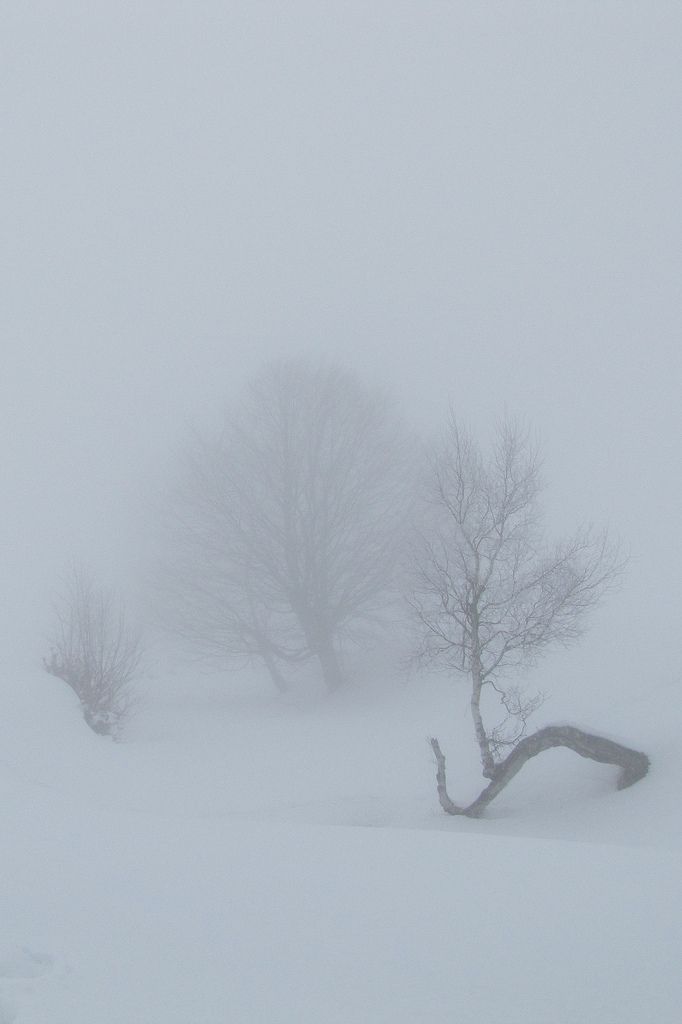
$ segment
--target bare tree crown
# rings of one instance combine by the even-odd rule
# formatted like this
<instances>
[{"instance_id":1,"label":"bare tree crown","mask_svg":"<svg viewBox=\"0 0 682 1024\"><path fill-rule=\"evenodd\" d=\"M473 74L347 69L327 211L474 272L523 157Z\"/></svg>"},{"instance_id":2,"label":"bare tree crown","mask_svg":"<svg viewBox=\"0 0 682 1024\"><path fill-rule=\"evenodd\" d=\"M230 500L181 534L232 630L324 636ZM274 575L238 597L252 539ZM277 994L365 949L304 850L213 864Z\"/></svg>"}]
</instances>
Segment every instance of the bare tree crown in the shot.
<instances>
[{"instance_id":1,"label":"bare tree crown","mask_svg":"<svg viewBox=\"0 0 682 1024\"><path fill-rule=\"evenodd\" d=\"M541 489L539 454L525 429L507 420L499 428L490 458L486 462L476 441L452 418L446 438L434 460L430 495L431 527L422 538L414 603L424 629L422 653L426 658L443 659L452 667L468 673L478 658L481 680L493 677L504 668L533 658L545 647L555 642L566 643L581 635L587 613L614 582L624 565L616 546L609 542L607 534L584 526L569 537L550 544L544 540L538 499Z\"/></svg>"},{"instance_id":2,"label":"bare tree crown","mask_svg":"<svg viewBox=\"0 0 682 1024\"><path fill-rule=\"evenodd\" d=\"M317 656L330 689L342 680L337 649L344 639L358 636L380 614L391 587L412 493L406 470L409 458L405 431L382 395L367 388L351 373L337 367L293 359L271 364L251 383L243 401L218 438L197 438L187 460L186 479L170 502L174 526L162 576L172 625L205 653L221 660L237 657L263 658L277 685L285 685L278 667Z\"/></svg>"},{"instance_id":3,"label":"bare tree crown","mask_svg":"<svg viewBox=\"0 0 682 1024\"><path fill-rule=\"evenodd\" d=\"M616 545L610 543L607 534L584 526L568 537L550 544L544 539L539 502L541 487L539 454L526 429L508 419L500 425L487 459L470 433L452 415L445 437L433 460L425 525L418 548L412 603L420 626L419 657L469 675L472 683L472 714L486 774L494 773L494 757L502 746L514 744L523 734L527 720L539 703L539 697L525 698L519 688L499 683L504 670L533 661L549 645L574 641L584 629L587 615L617 578L624 566ZM517 724L511 735L502 727L487 732L480 714L480 695L487 684L498 690L508 718Z\"/></svg>"}]
</instances>

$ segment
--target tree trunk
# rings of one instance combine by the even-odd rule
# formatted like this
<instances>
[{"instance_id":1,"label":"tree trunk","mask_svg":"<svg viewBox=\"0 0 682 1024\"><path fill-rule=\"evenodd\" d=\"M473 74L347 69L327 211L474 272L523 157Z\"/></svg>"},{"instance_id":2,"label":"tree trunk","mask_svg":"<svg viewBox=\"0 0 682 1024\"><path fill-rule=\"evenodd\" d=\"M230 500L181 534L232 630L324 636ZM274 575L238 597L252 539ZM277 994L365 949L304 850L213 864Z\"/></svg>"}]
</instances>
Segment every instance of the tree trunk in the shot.
<instances>
[{"instance_id":1,"label":"tree trunk","mask_svg":"<svg viewBox=\"0 0 682 1024\"><path fill-rule=\"evenodd\" d=\"M333 692L344 686L345 680L338 655L330 638L325 638L316 644L316 652L321 666L323 678L326 686L329 692Z\"/></svg>"},{"instance_id":2,"label":"tree trunk","mask_svg":"<svg viewBox=\"0 0 682 1024\"><path fill-rule=\"evenodd\" d=\"M260 652L262 657L275 688L281 693L286 693L289 689L289 683L280 671L275 658L270 651L266 650Z\"/></svg>"},{"instance_id":3,"label":"tree trunk","mask_svg":"<svg viewBox=\"0 0 682 1024\"><path fill-rule=\"evenodd\" d=\"M480 708L480 703L482 684L478 673L474 669L472 694L470 704L476 737L479 747L482 766L482 773L485 778L493 779L496 771L496 765L490 749L489 740L483 724Z\"/></svg>"},{"instance_id":4,"label":"tree trunk","mask_svg":"<svg viewBox=\"0 0 682 1024\"><path fill-rule=\"evenodd\" d=\"M328 692L333 692L345 685L345 679L338 655L334 645L332 632L327 625L326 616L310 606L306 601L299 599L293 606L301 626L310 653L318 658L322 673L323 680Z\"/></svg>"},{"instance_id":5,"label":"tree trunk","mask_svg":"<svg viewBox=\"0 0 682 1024\"><path fill-rule=\"evenodd\" d=\"M627 788L643 778L649 770L650 762L647 755L603 737L588 733L571 726L548 726L521 740L507 757L495 767L494 776L489 784L468 807L460 807L451 800L447 792L446 782L445 759L437 739L432 738L430 742L437 760L437 785L440 804L445 812L452 815L462 815L473 818L481 816L487 806L501 791L531 758L552 747L567 747L582 756L602 763L618 765L621 769L617 784L618 789Z\"/></svg>"},{"instance_id":6,"label":"tree trunk","mask_svg":"<svg viewBox=\"0 0 682 1024\"><path fill-rule=\"evenodd\" d=\"M489 739L483 723L480 708L480 702L483 685L483 678L481 652L479 632L479 617L478 600L475 596L470 603L469 610L471 625L471 642L472 646L471 659L472 694L470 704L476 737L479 747L482 766L482 773L485 778L493 779L495 774L496 766L490 747ZM477 579L479 568L477 556L476 565Z\"/></svg>"}]
</instances>

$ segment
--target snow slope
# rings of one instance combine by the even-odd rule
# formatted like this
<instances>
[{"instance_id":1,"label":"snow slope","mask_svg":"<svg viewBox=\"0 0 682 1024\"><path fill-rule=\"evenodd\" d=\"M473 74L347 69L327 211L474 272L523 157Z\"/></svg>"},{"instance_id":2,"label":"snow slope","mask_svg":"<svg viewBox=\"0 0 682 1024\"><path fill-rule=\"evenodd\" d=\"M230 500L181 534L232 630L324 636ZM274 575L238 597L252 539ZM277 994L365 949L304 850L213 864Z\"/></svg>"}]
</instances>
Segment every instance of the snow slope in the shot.
<instances>
[{"instance_id":1,"label":"snow slope","mask_svg":"<svg viewBox=\"0 0 682 1024\"><path fill-rule=\"evenodd\" d=\"M670 688L666 717L635 693L571 695L588 724L648 749L655 767L649 777L630 791L615 792L612 770L552 751L523 773L480 822L446 818L437 807L427 736L436 730L448 755L453 797L473 795L480 784L467 727L464 695L442 680L415 680L390 692L354 693L334 701L281 702L260 694L232 696L215 681L155 681L124 743L117 745L87 732L69 694L47 675L3 665L0 776L3 836L0 848L0 1024L252 1024L375 1024L440 1020L536 1024L677 1022L682 1004L680 903L679 722Z\"/></svg>"}]
</instances>

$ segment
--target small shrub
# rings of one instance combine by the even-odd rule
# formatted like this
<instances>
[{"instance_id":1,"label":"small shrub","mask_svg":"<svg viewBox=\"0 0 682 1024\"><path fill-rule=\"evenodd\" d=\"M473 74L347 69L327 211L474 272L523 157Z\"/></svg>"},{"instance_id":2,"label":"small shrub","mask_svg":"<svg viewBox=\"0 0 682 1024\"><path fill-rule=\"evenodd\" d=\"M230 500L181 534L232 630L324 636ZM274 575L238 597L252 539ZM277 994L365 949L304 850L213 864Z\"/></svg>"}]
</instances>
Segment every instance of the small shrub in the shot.
<instances>
[{"instance_id":1,"label":"small shrub","mask_svg":"<svg viewBox=\"0 0 682 1024\"><path fill-rule=\"evenodd\" d=\"M79 699L84 719L91 729L100 735L118 735L133 706L133 686L142 658L141 634L129 626L122 603L113 592L97 587L81 569L71 571L61 600L56 608L56 624L51 638L49 656L43 659L45 669L68 684Z\"/></svg>"}]
</instances>

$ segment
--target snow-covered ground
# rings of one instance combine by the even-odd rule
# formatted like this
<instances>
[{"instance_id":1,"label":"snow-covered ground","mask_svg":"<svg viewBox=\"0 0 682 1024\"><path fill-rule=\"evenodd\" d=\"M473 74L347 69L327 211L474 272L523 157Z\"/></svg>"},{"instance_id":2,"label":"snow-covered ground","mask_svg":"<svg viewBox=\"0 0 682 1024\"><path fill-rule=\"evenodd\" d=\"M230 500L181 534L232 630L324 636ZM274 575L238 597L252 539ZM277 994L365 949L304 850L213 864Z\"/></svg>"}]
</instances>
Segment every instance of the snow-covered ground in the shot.
<instances>
[{"instance_id":1,"label":"snow-covered ground","mask_svg":"<svg viewBox=\"0 0 682 1024\"><path fill-rule=\"evenodd\" d=\"M539 719L569 719L646 749L654 762L650 776L628 791L615 791L613 770L556 750L528 765L480 822L447 818L438 808L428 736L437 733L447 754L452 797L471 798L481 786L466 713L465 689L432 677L412 679L389 689L358 690L334 699L276 699L259 690L237 692L205 677L147 680L144 703L120 745L94 735L83 725L71 694L45 673L2 664L0 734L0 1024L365 1024L452 1021L458 1024L629 1024L678 1022L682 1008L679 793L681 781L679 688L666 679L650 690L585 687L562 698L547 703Z\"/></svg>"}]
</instances>

